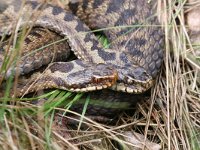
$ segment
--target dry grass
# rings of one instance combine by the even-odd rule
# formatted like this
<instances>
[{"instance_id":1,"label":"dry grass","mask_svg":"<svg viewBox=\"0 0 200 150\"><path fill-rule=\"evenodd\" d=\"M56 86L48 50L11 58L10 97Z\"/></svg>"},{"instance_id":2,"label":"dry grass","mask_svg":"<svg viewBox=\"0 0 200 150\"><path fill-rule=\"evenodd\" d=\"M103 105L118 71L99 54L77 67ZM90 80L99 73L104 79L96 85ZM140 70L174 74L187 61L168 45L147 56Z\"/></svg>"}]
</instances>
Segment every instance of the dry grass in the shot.
<instances>
[{"instance_id":1,"label":"dry grass","mask_svg":"<svg viewBox=\"0 0 200 150\"><path fill-rule=\"evenodd\" d=\"M192 44L186 23L186 12L196 6L200 5L200 2L193 3L193 5L187 4L187 1L174 1L168 0L164 1L158 0L158 9L165 34L165 58L160 75L158 76L156 84L152 91L152 96L148 101L138 102L134 115L123 114L115 125L105 125L97 123L87 118L81 120L88 125L81 130L73 129L69 126L67 126L68 118L58 115L55 110L65 113L66 109L56 108L57 104L48 106L48 103L43 106L34 106L27 103L15 101L16 105L9 105L6 103L1 103L0 115L1 119L0 136L0 145L2 145L2 149L77 149L81 148L84 149L113 149L119 147L126 149L135 149L138 147L145 149L155 149L160 146L148 142L151 141L160 145L161 149L178 150L196 150L200 149L200 75L200 62L197 51ZM64 92L52 91L58 100L63 97L71 97ZM143 136L143 140L131 142L127 138L133 139L136 136L136 132ZM55 96L51 96L50 101L56 102ZM63 4L59 2L59 5Z\"/></svg>"}]
</instances>

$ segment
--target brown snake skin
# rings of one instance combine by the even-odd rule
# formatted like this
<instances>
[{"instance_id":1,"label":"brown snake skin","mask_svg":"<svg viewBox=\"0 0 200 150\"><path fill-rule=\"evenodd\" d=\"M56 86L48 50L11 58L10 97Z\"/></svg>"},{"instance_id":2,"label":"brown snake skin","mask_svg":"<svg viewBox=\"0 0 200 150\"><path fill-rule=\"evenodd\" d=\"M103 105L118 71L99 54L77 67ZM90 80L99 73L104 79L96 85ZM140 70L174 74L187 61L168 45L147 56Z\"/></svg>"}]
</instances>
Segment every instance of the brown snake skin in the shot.
<instances>
[{"instance_id":1,"label":"brown snake skin","mask_svg":"<svg viewBox=\"0 0 200 150\"><path fill-rule=\"evenodd\" d=\"M17 96L20 96L24 94L42 89L55 88L78 92L85 92L105 89L109 88L113 90L129 93L134 93L138 94L147 91L153 84L155 78L160 69L163 58L163 47L164 43L162 30L155 16L153 16L152 5L145 0L101 0L97 1L91 0L85 0L75 3L70 3L68 6L74 14L70 12L66 12L62 9L56 6L48 5L43 5L36 2L32 2L28 1L23 7L23 11L20 12L21 16L19 26L31 26L40 27L34 29L29 33L22 46L23 52L17 67L9 67L3 71L2 78L8 78L12 71L17 72L21 75L29 73L53 61L64 61L69 55L69 47L79 59L68 62L59 62L51 63L39 79L32 77L27 85L18 90ZM16 16L21 9L21 0L16 0L11 3L6 5L0 9L1 13L0 20L7 20L0 24L0 35L9 34L15 30L13 24L17 23ZM103 30L110 43L109 48L105 49L97 39L90 29L110 28L109 30ZM41 51L37 51L28 55L32 51L44 45L48 44L61 39L66 36L68 43L64 41L53 44ZM0 60L0 66L5 58L1 51ZM3 45L4 51L8 45ZM76 18L75 13L80 19ZM82 22L83 20L87 25ZM42 29L47 28L48 30Z\"/></svg>"}]
</instances>

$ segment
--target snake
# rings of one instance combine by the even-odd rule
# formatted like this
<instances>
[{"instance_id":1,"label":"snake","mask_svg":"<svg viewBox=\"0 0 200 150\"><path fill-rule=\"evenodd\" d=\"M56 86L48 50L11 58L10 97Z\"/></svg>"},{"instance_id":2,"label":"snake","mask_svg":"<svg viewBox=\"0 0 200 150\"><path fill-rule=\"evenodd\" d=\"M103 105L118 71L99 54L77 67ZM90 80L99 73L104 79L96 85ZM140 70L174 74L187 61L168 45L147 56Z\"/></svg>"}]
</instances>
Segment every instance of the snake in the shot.
<instances>
[{"instance_id":1,"label":"snake","mask_svg":"<svg viewBox=\"0 0 200 150\"><path fill-rule=\"evenodd\" d=\"M0 77L6 80L13 74L17 74L21 76L31 73L45 65L49 65L39 77L31 76L28 83L17 90L17 97L21 96L25 94L44 89L50 89L55 88L75 92L88 92L106 89L124 93L135 94L142 94L154 85L156 77L160 70L164 54L164 34L153 9L153 4L145 0L101 0L97 1L91 0L81 0L69 3L67 6L67 11L61 7L49 4L40 3L36 1L29 1L24 2L20 0L16 0L5 4L0 7L0 20L5 20L0 22L0 36L9 35L21 29L33 27L27 35L22 45L22 53L18 65L9 67L2 71ZM99 30L105 35L109 42L109 48L104 48L95 35L92 30ZM72 51L77 58L76 60L66 61ZM0 52L0 66L2 66L5 58L5 53ZM46 44L50 45L42 50L31 53L33 50ZM11 48L6 44L1 44L1 49L5 50ZM64 39L64 40L51 45L52 41L58 41ZM11 53L9 49L7 53Z\"/></svg>"}]
</instances>

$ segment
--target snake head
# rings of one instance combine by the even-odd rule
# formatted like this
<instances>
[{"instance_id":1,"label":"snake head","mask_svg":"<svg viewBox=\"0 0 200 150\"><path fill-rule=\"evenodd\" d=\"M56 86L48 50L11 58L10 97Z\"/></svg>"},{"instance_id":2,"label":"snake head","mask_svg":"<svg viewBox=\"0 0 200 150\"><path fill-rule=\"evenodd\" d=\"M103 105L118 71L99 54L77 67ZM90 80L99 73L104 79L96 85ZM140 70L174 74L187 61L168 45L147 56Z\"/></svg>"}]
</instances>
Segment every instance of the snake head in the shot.
<instances>
[{"instance_id":1,"label":"snake head","mask_svg":"<svg viewBox=\"0 0 200 150\"><path fill-rule=\"evenodd\" d=\"M117 72L118 70L118 78L117 83L113 86L112 87L113 90L121 91L124 92L137 94L142 93L148 90L153 85L154 81L151 75L148 74L146 70L142 67L133 65L128 65L130 66L118 67Z\"/></svg>"}]
</instances>

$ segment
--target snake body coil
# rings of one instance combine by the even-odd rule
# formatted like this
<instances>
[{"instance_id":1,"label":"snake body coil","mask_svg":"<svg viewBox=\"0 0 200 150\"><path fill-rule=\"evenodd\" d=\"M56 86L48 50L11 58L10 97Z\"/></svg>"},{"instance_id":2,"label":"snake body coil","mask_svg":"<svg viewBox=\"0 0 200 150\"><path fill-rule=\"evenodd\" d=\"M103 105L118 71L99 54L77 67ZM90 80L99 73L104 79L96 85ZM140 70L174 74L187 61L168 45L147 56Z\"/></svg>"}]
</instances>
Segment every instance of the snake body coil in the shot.
<instances>
[{"instance_id":1,"label":"snake body coil","mask_svg":"<svg viewBox=\"0 0 200 150\"><path fill-rule=\"evenodd\" d=\"M69 46L78 59L67 62L57 62L51 63L43 73L41 77L37 79L33 76L27 85L18 90L18 96L22 95L26 92L33 92L41 89L56 88L78 92L85 92L105 89L109 88L113 90L136 94L143 93L151 87L156 76L160 69L163 58L163 34L162 30L159 26L156 16L153 16L152 6L145 0L102 0L98 1L90 0L85 0L81 2L71 3L68 6L73 12L65 11L60 7L38 3L34 1L29 1L24 4L19 0L16 0L1 9L0 19L6 21L0 24L0 35L9 34L15 30L13 24L18 24L18 26L29 26L40 27L35 29L28 35L22 48L22 58L17 67L9 67L3 76L9 77L12 71L18 70L19 74L23 75L33 71L39 68L43 65L46 65L52 61L61 61L70 54ZM101 29L108 39L110 43L109 48L105 49L90 30L93 29ZM66 38L68 42L64 41L54 44L54 48L49 48L26 55L39 46L36 45L48 44L53 39L56 41L61 39L61 37ZM1 53L0 60L0 65L2 65L4 56ZM41 29L43 27L51 31ZM47 39L44 35L49 34ZM31 84L32 86L28 88Z\"/></svg>"}]
</instances>

